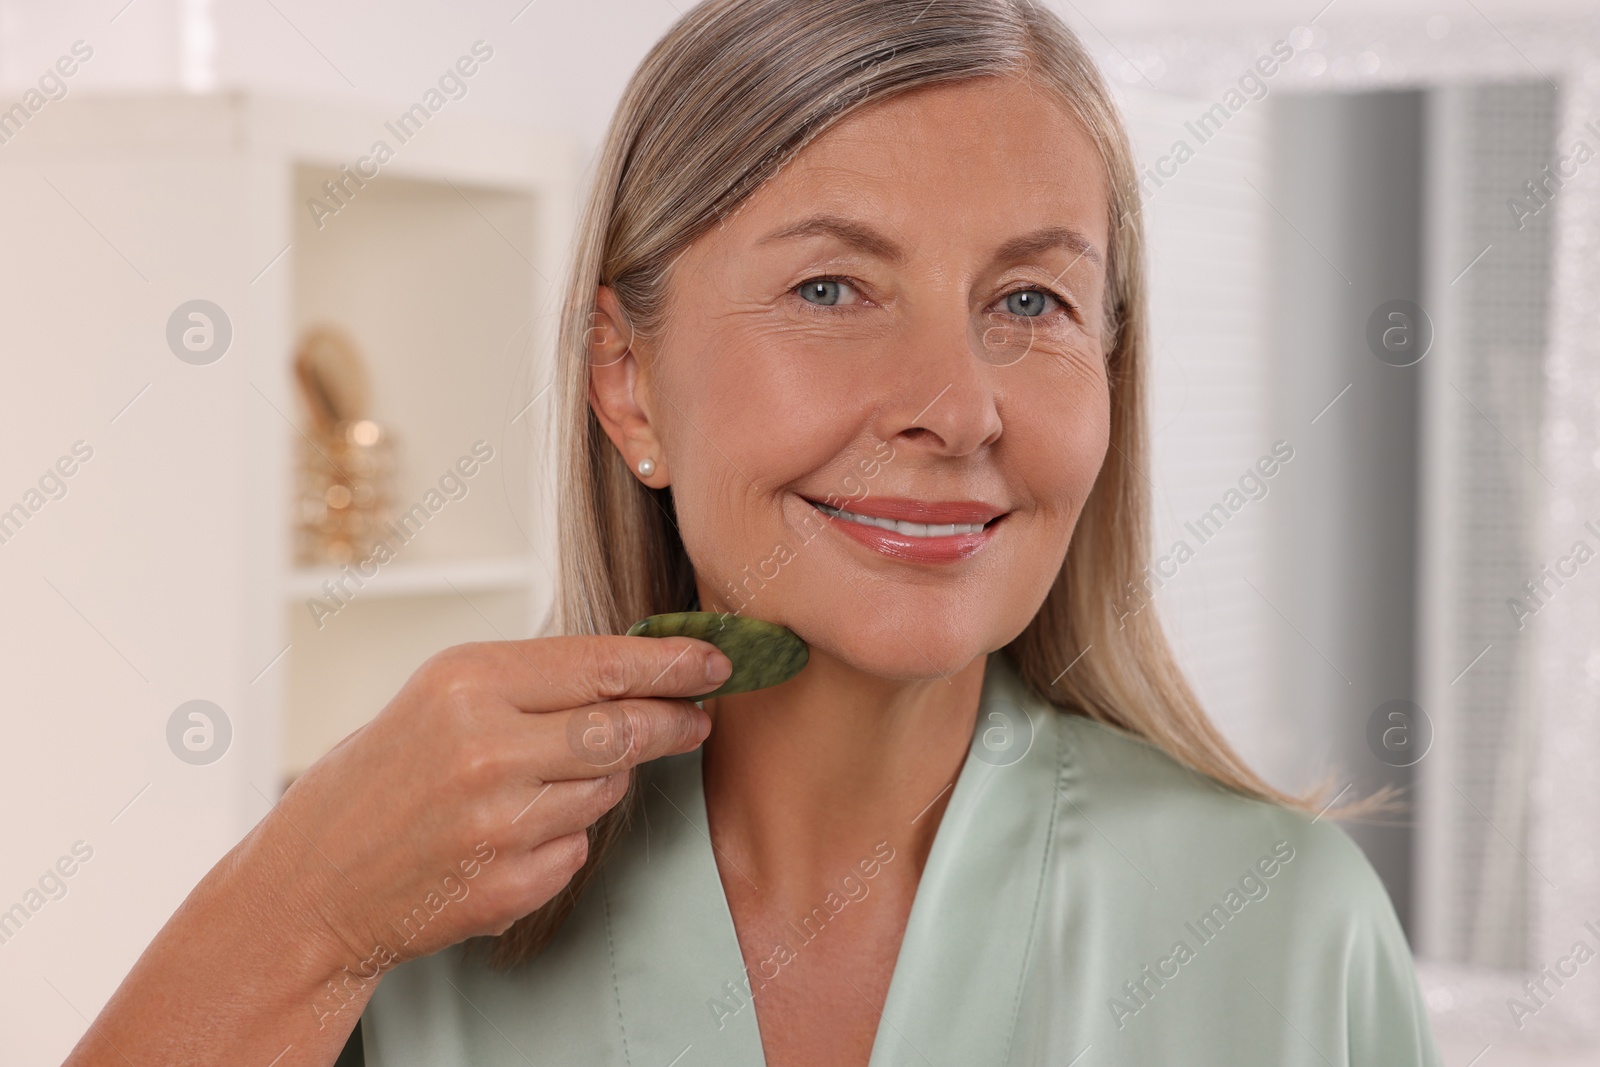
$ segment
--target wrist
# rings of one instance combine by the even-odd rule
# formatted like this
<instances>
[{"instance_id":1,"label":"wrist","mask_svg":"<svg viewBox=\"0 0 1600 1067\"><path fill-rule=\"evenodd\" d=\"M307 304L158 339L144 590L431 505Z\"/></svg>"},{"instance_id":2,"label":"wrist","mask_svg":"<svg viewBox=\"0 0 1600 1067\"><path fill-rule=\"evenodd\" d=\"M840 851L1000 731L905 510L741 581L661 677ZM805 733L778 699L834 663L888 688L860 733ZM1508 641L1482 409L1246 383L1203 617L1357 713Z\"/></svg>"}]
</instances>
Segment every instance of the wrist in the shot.
<instances>
[{"instance_id":1,"label":"wrist","mask_svg":"<svg viewBox=\"0 0 1600 1067\"><path fill-rule=\"evenodd\" d=\"M291 829L280 811L272 813L223 857L200 881L144 951L67 1061L73 1065L190 1062L273 1062L292 1046L298 1062L332 1062L376 986L376 979L331 987L350 958L338 925L324 920L327 915L353 915L361 896L349 886L334 895L322 871L303 856L317 850ZM343 883L325 857L316 861Z\"/></svg>"},{"instance_id":2,"label":"wrist","mask_svg":"<svg viewBox=\"0 0 1600 1067\"><path fill-rule=\"evenodd\" d=\"M363 953L348 917L360 890L292 824L290 816L276 808L215 868L214 904L232 915L227 926L248 943L239 946L245 958L258 960L263 974L272 976L272 984L319 1029L361 1010L380 975L365 967L369 977L356 981L345 980L372 952L370 945Z\"/></svg>"}]
</instances>

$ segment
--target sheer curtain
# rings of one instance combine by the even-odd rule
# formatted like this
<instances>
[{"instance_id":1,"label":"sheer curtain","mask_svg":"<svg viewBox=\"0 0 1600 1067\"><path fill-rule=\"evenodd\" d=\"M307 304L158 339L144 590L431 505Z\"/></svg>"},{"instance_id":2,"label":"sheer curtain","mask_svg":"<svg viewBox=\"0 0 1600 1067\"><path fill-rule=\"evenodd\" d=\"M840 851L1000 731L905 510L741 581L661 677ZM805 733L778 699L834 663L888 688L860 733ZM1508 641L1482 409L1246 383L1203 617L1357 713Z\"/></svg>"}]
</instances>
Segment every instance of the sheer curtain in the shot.
<instances>
[{"instance_id":1,"label":"sheer curtain","mask_svg":"<svg viewBox=\"0 0 1600 1067\"><path fill-rule=\"evenodd\" d=\"M1509 968L1526 966L1530 879L1539 877L1528 861L1533 705L1529 660L1541 625L1511 604L1546 602L1542 593L1531 598L1523 583L1538 580L1543 559L1538 524L1549 483L1539 466L1555 203L1532 194L1556 143L1557 93L1549 84L1538 82L1442 88L1431 93L1429 244L1436 340L1425 366L1425 448L1430 490L1425 507L1424 555L1430 558L1423 591L1425 707L1435 718L1437 750L1422 768L1425 786L1424 876L1432 903L1422 945L1430 956L1454 962Z\"/></svg>"}]
</instances>

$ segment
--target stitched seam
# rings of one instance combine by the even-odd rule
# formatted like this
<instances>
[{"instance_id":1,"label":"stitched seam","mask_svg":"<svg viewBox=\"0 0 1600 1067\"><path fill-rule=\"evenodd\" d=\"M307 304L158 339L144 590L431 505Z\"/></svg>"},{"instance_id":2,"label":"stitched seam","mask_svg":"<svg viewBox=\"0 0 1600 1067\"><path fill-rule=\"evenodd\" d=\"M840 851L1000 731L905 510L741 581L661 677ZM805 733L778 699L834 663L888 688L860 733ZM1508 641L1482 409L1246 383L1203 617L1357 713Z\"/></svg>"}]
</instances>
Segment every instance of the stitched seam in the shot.
<instances>
[{"instance_id":1,"label":"stitched seam","mask_svg":"<svg viewBox=\"0 0 1600 1067\"><path fill-rule=\"evenodd\" d=\"M1052 804L1044 852L1036 885L1034 906L1029 925L1029 934L1014 993L1009 1026L1001 1063L1006 1064L1010 1062L1012 1048L1016 1038L1016 1029L1024 986L1036 941L1044 887L1055 845L1057 818L1061 802L1062 788L1066 774L1066 723L1057 720L1056 725L1058 751L1056 772L1052 790ZM1044 710L1045 715L1059 714L1052 706Z\"/></svg>"},{"instance_id":2,"label":"stitched seam","mask_svg":"<svg viewBox=\"0 0 1600 1067\"><path fill-rule=\"evenodd\" d=\"M613 937L608 884L603 869L600 873L601 879L602 899L613 986L614 1000L616 1005L618 1027L625 1064L631 1065L631 1059L629 1055L622 1009Z\"/></svg>"}]
</instances>

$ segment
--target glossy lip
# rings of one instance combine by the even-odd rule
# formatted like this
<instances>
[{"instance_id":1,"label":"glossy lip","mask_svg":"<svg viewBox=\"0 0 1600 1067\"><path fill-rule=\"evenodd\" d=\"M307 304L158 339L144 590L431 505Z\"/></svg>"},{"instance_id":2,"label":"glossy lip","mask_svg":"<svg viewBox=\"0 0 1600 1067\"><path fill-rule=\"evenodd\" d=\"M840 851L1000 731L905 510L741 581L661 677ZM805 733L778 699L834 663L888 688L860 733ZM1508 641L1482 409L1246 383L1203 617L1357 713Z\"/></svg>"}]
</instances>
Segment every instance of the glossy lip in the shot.
<instances>
[{"instance_id":1,"label":"glossy lip","mask_svg":"<svg viewBox=\"0 0 1600 1067\"><path fill-rule=\"evenodd\" d=\"M874 517L931 524L964 523L987 523L982 532L933 537L916 537L835 517L817 509L836 530L862 544L890 557L912 562L947 563L969 558L983 549L995 535L1001 517L1008 513L990 505L974 501L934 502L884 497L852 502L841 510ZM817 502L802 497L814 506Z\"/></svg>"}]
</instances>

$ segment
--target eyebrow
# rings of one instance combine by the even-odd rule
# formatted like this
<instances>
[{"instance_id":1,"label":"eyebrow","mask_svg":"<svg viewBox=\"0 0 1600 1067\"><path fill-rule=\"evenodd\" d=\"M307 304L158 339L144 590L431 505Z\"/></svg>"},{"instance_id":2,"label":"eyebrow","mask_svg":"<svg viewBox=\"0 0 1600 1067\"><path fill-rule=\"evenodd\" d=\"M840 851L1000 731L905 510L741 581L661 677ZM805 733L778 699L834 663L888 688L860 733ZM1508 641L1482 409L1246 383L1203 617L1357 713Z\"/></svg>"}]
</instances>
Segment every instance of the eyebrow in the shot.
<instances>
[{"instance_id":1,"label":"eyebrow","mask_svg":"<svg viewBox=\"0 0 1600 1067\"><path fill-rule=\"evenodd\" d=\"M767 235L758 243L765 244L793 238L815 236L830 236L871 256L896 264L903 263L907 258L904 249L868 226L837 215L813 215Z\"/></svg>"},{"instance_id":2,"label":"eyebrow","mask_svg":"<svg viewBox=\"0 0 1600 1067\"><path fill-rule=\"evenodd\" d=\"M1104 266L1101 254L1081 232L1065 227L1048 227L1006 242L997 252L995 258L1002 262L1013 262L1059 246L1098 266Z\"/></svg>"},{"instance_id":3,"label":"eyebrow","mask_svg":"<svg viewBox=\"0 0 1600 1067\"><path fill-rule=\"evenodd\" d=\"M823 214L810 216L763 237L758 243L765 244L798 237L819 236L832 237L866 254L893 264L903 264L908 257L902 247L869 226L841 216ZM1060 246L1097 266L1103 266L1102 256L1090 240L1081 233L1070 228L1057 226L1043 228L1005 242L994 254L994 261L1005 263L1014 262Z\"/></svg>"}]
</instances>

